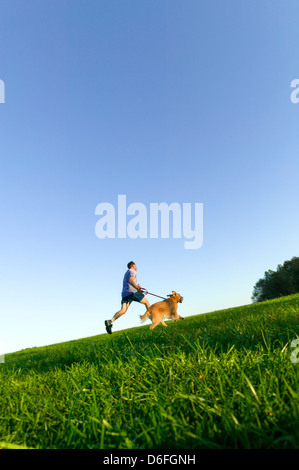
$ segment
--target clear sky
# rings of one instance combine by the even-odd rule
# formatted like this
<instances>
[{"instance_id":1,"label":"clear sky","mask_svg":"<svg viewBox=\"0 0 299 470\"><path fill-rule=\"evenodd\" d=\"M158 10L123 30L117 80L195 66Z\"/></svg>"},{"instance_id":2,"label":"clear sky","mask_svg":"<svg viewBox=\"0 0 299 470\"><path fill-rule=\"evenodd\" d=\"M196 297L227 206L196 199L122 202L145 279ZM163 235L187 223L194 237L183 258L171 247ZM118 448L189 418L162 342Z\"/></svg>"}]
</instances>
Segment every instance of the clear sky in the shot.
<instances>
[{"instance_id":1,"label":"clear sky","mask_svg":"<svg viewBox=\"0 0 299 470\"><path fill-rule=\"evenodd\" d=\"M298 254L299 230L298 204L299 200L299 105L290 101L290 82L299 77L298 52L299 4L297 0L187 0L42 0L0 0L0 78L5 84L5 103L0 104L0 353L11 352L22 348L45 345L105 333L104 322L119 309L122 280L128 261L136 261L139 283L151 292L164 296L176 289L184 298L178 313L187 316L250 303L254 284L268 270ZM204 203L203 246L197 250L185 250L183 239L100 239L95 236L96 206L103 201L117 206L117 195L126 195L128 203L139 202L148 207L152 202ZM139 315L145 311L143 306L134 303L125 315L114 324L114 331L139 325ZM158 299L148 296L151 303Z\"/></svg>"}]
</instances>

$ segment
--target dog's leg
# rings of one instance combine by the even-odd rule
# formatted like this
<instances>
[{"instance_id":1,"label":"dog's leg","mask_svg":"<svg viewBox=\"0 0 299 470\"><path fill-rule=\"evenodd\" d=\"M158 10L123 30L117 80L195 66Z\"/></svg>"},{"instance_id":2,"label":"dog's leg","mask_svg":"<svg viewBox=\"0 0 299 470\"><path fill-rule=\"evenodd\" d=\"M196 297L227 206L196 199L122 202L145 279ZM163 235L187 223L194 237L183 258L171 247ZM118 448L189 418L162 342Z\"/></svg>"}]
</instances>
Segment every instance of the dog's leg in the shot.
<instances>
[{"instance_id":1,"label":"dog's leg","mask_svg":"<svg viewBox=\"0 0 299 470\"><path fill-rule=\"evenodd\" d=\"M184 318L177 314L173 317L173 321L176 322L180 319L184 319Z\"/></svg>"},{"instance_id":2,"label":"dog's leg","mask_svg":"<svg viewBox=\"0 0 299 470\"><path fill-rule=\"evenodd\" d=\"M168 327L167 326L164 321L161 321L161 323L164 327Z\"/></svg>"},{"instance_id":3,"label":"dog's leg","mask_svg":"<svg viewBox=\"0 0 299 470\"><path fill-rule=\"evenodd\" d=\"M152 323L152 325L150 327L151 331L152 330L160 323Z\"/></svg>"}]
</instances>

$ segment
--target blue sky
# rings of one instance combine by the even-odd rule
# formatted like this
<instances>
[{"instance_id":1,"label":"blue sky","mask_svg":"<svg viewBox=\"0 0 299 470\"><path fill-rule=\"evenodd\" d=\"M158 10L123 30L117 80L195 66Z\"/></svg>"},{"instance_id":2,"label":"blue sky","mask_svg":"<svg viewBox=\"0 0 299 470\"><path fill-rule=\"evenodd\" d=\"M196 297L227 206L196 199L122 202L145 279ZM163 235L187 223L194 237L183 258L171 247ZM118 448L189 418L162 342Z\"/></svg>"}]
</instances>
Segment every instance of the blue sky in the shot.
<instances>
[{"instance_id":1,"label":"blue sky","mask_svg":"<svg viewBox=\"0 0 299 470\"><path fill-rule=\"evenodd\" d=\"M0 105L0 200L1 220L0 243L0 353L105 333L104 322L119 309L122 280L128 261L134 260L138 268L138 280L148 291L164 296L174 289L185 297L179 308L180 315L187 316L250 303L254 283L269 269L298 254L298 190L299 106L290 101L291 81L299 77L298 58L298 28L299 6L297 0L225 0L152 1L128 0L43 0L2 0L0 7L0 78L5 84L5 103ZM181 239L98 239L95 234L95 207L102 202L116 204L118 194L126 194L128 203L140 202L149 207L150 202L201 202L204 206L203 246L197 250L185 250ZM125 315L114 324L114 331L138 325L143 306L134 303Z\"/></svg>"}]
</instances>

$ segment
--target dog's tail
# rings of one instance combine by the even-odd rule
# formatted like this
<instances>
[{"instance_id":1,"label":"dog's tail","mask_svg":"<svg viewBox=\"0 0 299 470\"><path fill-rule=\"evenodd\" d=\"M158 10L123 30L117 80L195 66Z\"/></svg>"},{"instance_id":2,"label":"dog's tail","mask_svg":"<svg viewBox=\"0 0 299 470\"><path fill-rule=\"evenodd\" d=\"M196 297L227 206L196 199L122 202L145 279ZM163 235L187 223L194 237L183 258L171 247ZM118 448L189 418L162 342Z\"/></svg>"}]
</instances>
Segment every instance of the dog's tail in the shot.
<instances>
[{"instance_id":1,"label":"dog's tail","mask_svg":"<svg viewBox=\"0 0 299 470\"><path fill-rule=\"evenodd\" d=\"M148 309L144 314L145 315L140 315L140 318L143 323L150 315L150 313Z\"/></svg>"}]
</instances>

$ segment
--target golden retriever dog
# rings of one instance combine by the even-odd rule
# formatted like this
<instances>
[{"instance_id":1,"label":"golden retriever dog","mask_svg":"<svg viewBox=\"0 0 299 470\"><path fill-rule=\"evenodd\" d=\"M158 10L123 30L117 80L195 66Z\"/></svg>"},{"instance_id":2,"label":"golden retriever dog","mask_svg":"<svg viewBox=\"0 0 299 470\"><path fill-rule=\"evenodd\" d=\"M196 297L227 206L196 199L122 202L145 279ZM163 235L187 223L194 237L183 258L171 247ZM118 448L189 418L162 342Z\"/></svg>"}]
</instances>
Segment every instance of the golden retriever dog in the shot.
<instances>
[{"instance_id":1,"label":"golden retriever dog","mask_svg":"<svg viewBox=\"0 0 299 470\"><path fill-rule=\"evenodd\" d=\"M183 297L179 294L172 290L172 294L167 295L169 298L154 304L146 311L144 315L140 315L141 322L144 322L148 318L150 318L152 322L150 329L153 330L160 322L163 326L168 327L163 320L166 319L171 319L174 321L184 318L177 313L177 308L178 302L183 302Z\"/></svg>"}]
</instances>

